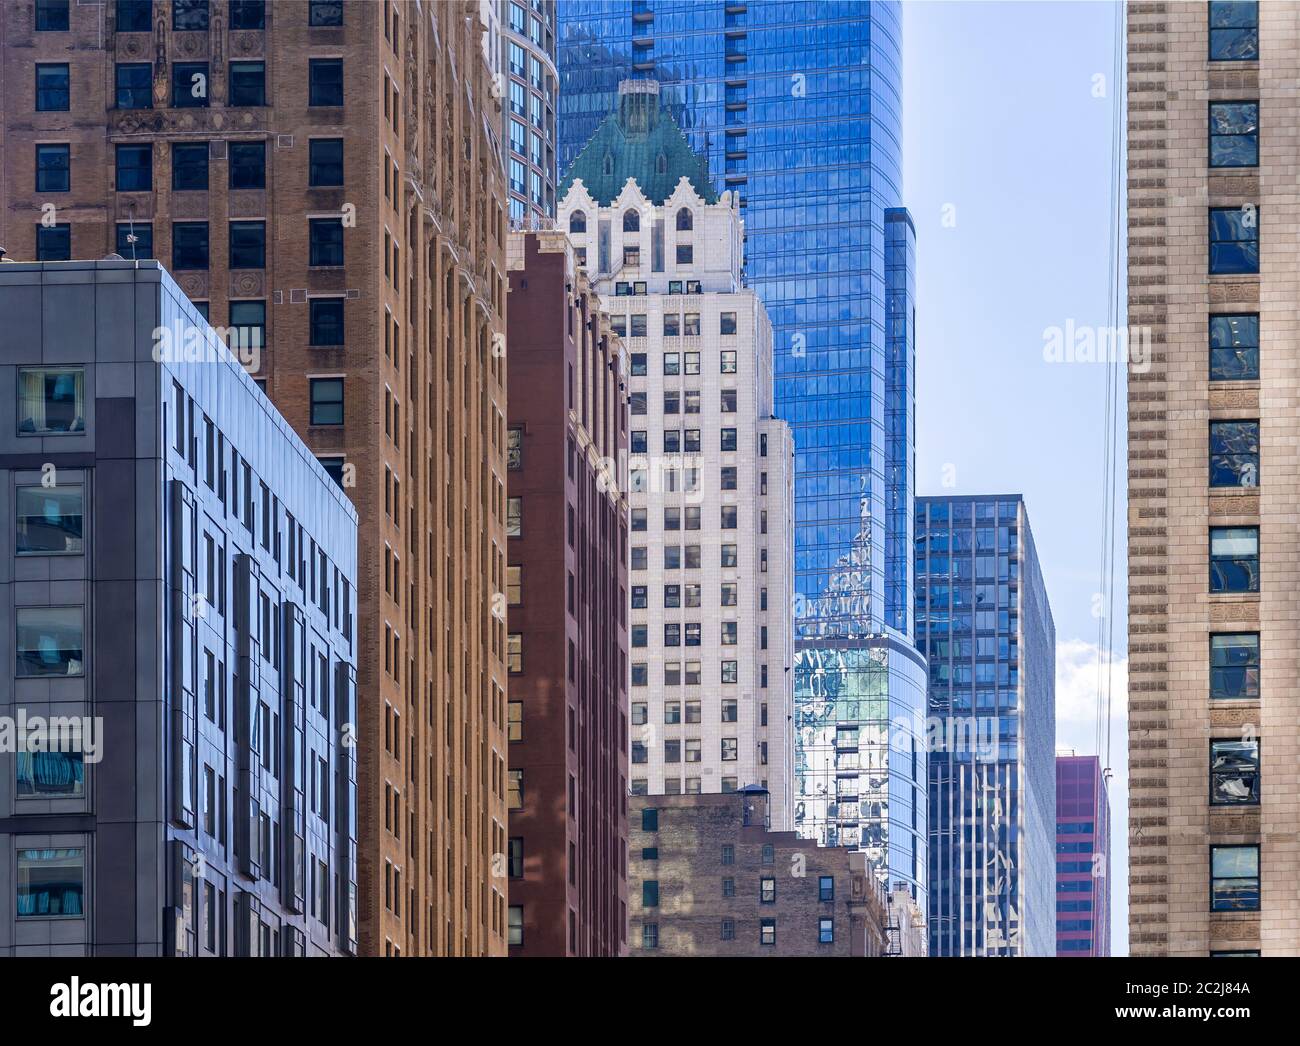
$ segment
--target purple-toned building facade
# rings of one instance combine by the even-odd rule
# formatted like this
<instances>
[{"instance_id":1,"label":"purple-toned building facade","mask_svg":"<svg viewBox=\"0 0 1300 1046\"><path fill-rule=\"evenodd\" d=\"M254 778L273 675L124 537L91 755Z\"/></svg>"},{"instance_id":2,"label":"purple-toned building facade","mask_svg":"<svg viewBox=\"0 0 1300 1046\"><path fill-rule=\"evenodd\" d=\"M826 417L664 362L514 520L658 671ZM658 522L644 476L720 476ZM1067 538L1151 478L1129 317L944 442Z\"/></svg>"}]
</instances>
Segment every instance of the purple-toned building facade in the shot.
<instances>
[{"instance_id":1,"label":"purple-toned building facade","mask_svg":"<svg viewBox=\"0 0 1300 1046\"><path fill-rule=\"evenodd\" d=\"M1056 894L1057 956L1110 956L1110 832L1107 788L1099 758L1095 756L1058 756L1056 761L1057 777Z\"/></svg>"}]
</instances>

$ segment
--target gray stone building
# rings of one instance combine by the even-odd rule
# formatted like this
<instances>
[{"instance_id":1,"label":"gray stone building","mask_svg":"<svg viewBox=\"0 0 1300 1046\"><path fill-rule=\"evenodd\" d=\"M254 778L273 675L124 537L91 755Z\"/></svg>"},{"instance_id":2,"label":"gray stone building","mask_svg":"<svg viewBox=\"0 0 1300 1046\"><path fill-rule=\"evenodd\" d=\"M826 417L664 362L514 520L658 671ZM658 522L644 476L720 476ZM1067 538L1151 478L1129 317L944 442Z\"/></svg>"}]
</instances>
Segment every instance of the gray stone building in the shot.
<instances>
[{"instance_id":1,"label":"gray stone building","mask_svg":"<svg viewBox=\"0 0 1300 1046\"><path fill-rule=\"evenodd\" d=\"M356 951L355 617L357 517L347 498L157 262L114 261L0 264L0 664L0 846L0 955L342 955ZM34 723L55 724L55 716L83 728L62 750L33 750Z\"/></svg>"}]
</instances>

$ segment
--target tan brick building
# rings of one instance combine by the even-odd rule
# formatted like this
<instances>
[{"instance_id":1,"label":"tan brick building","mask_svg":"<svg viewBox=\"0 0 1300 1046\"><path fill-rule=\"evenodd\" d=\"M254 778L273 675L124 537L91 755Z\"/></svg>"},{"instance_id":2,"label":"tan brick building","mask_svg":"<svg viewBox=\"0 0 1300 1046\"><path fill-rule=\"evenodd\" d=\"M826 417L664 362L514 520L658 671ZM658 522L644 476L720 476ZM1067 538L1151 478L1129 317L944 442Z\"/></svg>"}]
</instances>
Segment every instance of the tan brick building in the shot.
<instances>
[{"instance_id":1,"label":"tan brick building","mask_svg":"<svg viewBox=\"0 0 1300 1046\"><path fill-rule=\"evenodd\" d=\"M865 854L844 848L819 847L791 832L769 832L769 792L759 786L746 786L737 792L630 797L628 870L629 954L633 956L880 956L924 953L924 933L920 911L909 897L888 897L885 885L868 869Z\"/></svg>"},{"instance_id":2,"label":"tan brick building","mask_svg":"<svg viewBox=\"0 0 1300 1046\"><path fill-rule=\"evenodd\" d=\"M1128 111L1129 325L1151 330L1151 368L1129 368L1129 586L1130 948L1134 955L1300 954L1300 688L1293 663L1300 645L1300 559L1296 555L1300 378L1294 346L1300 300L1297 107L1294 75L1300 59L1300 4L1280 3L1132 3L1127 12Z\"/></svg>"},{"instance_id":3,"label":"tan brick building","mask_svg":"<svg viewBox=\"0 0 1300 1046\"><path fill-rule=\"evenodd\" d=\"M265 391L352 496L360 516L358 620L359 926L362 954L505 954L505 621L490 610L504 586L505 396L504 332L506 193L495 137L503 117L485 64L478 4L469 2L152 0L96 3L20 0L0 10L3 112L0 134L0 241L12 260L148 256L159 257L215 326L240 327L264 343L251 368Z\"/></svg>"}]
</instances>

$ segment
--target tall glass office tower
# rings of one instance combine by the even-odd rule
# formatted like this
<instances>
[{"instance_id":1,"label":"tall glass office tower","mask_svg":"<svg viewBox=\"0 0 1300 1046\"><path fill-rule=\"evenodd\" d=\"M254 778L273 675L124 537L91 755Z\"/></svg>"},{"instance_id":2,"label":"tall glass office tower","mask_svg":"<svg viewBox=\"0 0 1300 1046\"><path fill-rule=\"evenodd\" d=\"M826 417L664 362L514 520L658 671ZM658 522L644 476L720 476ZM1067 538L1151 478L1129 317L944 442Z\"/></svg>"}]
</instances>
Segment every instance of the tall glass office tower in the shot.
<instances>
[{"instance_id":1,"label":"tall glass office tower","mask_svg":"<svg viewBox=\"0 0 1300 1046\"><path fill-rule=\"evenodd\" d=\"M631 78L657 79L662 100L708 165L716 188L738 193L745 225L745 277L764 302L775 330L777 414L791 424L795 437L796 543L795 774L796 828L822 844L862 847L888 879L907 883L925 906L926 845L925 664L912 643L910 561L914 464L913 373L913 225L901 207L901 13L899 3L660 0L568 0L558 5L560 89L559 160L562 175L617 101L618 83Z\"/></svg>"}]
</instances>

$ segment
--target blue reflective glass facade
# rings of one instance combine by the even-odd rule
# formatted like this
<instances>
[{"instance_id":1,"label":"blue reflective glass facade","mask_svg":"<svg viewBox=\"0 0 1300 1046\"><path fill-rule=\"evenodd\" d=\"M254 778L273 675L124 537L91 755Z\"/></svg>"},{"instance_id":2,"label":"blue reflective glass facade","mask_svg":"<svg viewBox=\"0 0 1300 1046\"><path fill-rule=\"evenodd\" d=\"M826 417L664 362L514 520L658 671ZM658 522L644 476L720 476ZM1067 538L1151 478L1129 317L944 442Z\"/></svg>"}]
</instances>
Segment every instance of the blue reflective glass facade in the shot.
<instances>
[{"instance_id":1,"label":"blue reflective glass facade","mask_svg":"<svg viewBox=\"0 0 1300 1046\"><path fill-rule=\"evenodd\" d=\"M930 497L916 499L916 631L929 669L929 930L931 955L1055 955L1055 883L1056 783L1054 692L1054 625L1023 500L1017 495L978 497Z\"/></svg>"},{"instance_id":2,"label":"blue reflective glass facade","mask_svg":"<svg viewBox=\"0 0 1300 1046\"><path fill-rule=\"evenodd\" d=\"M562 176L617 101L618 82L629 77L658 79L663 103L707 162L716 188L738 193L745 223L745 276L768 310L774 328L777 414L791 424L795 439L796 529L796 747L804 745L800 722L817 732L827 724L813 687L828 663L876 658L874 673L885 672L890 701L913 718L924 717L923 686L915 687L910 566L913 490L914 228L901 203L901 11L899 3L660 0L568 0L558 5L560 89L559 164ZM893 859L889 805L859 805L860 824L830 813L806 753L797 751L796 806L806 812L798 830L821 840L881 837L891 878L909 882L924 906L926 778L922 756L914 785L921 793L918 813L897 821L907 856Z\"/></svg>"}]
</instances>

